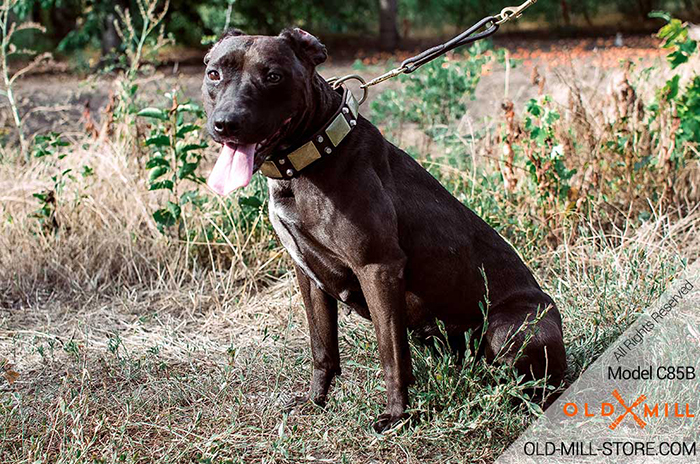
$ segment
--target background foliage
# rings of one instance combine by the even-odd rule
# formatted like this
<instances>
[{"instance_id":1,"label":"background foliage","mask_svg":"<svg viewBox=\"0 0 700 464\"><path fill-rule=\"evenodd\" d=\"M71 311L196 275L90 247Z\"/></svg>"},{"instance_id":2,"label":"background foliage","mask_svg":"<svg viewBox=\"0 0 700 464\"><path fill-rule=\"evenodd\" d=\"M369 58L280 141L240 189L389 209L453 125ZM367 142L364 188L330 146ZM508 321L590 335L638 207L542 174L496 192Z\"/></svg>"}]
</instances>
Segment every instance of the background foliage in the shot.
<instances>
[{"instance_id":1,"label":"background foliage","mask_svg":"<svg viewBox=\"0 0 700 464\"><path fill-rule=\"evenodd\" d=\"M203 39L219 33L227 26L242 28L248 32L275 33L291 25L299 25L322 35L376 33L378 29L379 5L377 0L358 0L351 2L340 0L328 0L321 2L302 0L259 1L255 0L172 0L166 20L168 32L177 37L180 45L199 46ZM108 49L114 40L110 35L111 23L115 17L115 8L136 9L136 0L23 0L14 8L19 17L39 22L47 28L47 34L41 36L47 48L57 46L60 51L67 52L87 46ZM651 11L662 9L682 18L695 19L700 18L700 5L692 0L579 0L539 0L527 18L540 28L584 28L594 26L611 26L613 32L619 29L645 28ZM409 37L427 30L440 33L452 33L487 15L498 13L502 7L521 2L510 0L485 1L479 0L393 0L398 2L398 15L395 20L402 35Z\"/></svg>"}]
</instances>

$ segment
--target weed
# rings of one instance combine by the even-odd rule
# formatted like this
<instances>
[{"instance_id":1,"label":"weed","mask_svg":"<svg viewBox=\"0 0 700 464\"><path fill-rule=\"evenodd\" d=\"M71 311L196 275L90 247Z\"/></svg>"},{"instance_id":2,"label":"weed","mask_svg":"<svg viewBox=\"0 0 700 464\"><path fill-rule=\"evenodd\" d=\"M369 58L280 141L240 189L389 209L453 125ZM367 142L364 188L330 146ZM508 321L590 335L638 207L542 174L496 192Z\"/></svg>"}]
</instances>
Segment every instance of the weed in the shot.
<instances>
[{"instance_id":1,"label":"weed","mask_svg":"<svg viewBox=\"0 0 700 464\"><path fill-rule=\"evenodd\" d=\"M197 118L203 118L203 110L192 102L178 103L177 93L173 92L165 95L171 101L168 110L150 107L138 112L138 116L149 118L158 123L153 126L144 144L152 149L145 167L149 170L149 191L164 190L168 192L170 197L164 206L153 213L153 217L162 232L177 225L178 237L183 238L185 226L183 220L182 209L187 203L199 208L207 199L202 197L196 188L181 192L180 183L188 181L197 184L204 180L196 174L202 157L201 151L208 145L200 140L193 140L190 134L198 132L201 128L196 122Z\"/></svg>"},{"instance_id":2,"label":"weed","mask_svg":"<svg viewBox=\"0 0 700 464\"><path fill-rule=\"evenodd\" d=\"M113 20L116 30L122 41L124 48L125 71L117 80L116 84L118 89L116 102L110 116L114 120L119 121L128 127L133 124L133 117L138 111L136 100L139 86L137 81L138 75L144 64L145 55L147 51L153 56L170 41L165 37L163 20L169 8L169 0L161 6L161 0L137 0L136 3L139 15L135 17L129 9L116 8L118 19ZM151 41L150 48L145 46Z\"/></svg>"},{"instance_id":3,"label":"weed","mask_svg":"<svg viewBox=\"0 0 700 464\"><path fill-rule=\"evenodd\" d=\"M0 95L7 98L14 123L17 130L21 151L28 156L22 118L19 114L19 110L14 93L13 87L19 78L52 57L49 53L39 54L27 65L12 73L10 69L10 58L16 55L26 55L33 56L37 54L32 50L26 49L18 49L13 40L16 34L23 31L33 30L45 32L45 28L37 23L29 22L18 23L11 20L13 9L18 6L20 0L2 0L0 7L0 71L5 89L0 90Z\"/></svg>"}]
</instances>

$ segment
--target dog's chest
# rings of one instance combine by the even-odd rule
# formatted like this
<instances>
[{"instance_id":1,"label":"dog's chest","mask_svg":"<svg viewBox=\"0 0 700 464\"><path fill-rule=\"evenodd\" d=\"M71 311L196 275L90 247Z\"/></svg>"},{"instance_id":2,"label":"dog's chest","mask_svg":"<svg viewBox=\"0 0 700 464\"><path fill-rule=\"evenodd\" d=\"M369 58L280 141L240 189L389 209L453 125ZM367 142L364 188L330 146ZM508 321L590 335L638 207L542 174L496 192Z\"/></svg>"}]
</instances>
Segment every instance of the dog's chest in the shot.
<instances>
[{"instance_id":1,"label":"dog's chest","mask_svg":"<svg viewBox=\"0 0 700 464\"><path fill-rule=\"evenodd\" d=\"M322 214L314 214L312 218L299 209L293 196L282 194L271 186L270 193L269 214L272 225L282 244L289 253L295 263L319 288L342 301L346 301L353 291L357 290L357 282L353 274L342 260L334 251L329 231L333 225L326 224Z\"/></svg>"},{"instance_id":2,"label":"dog's chest","mask_svg":"<svg viewBox=\"0 0 700 464\"><path fill-rule=\"evenodd\" d=\"M276 233L282 244L288 252L297 266L303 270L307 276L313 280L323 289L322 283L317 275L313 272L302 254L302 250L299 230L301 223L301 219L294 204L294 200L286 198L280 199L271 194L270 198L269 213L271 222Z\"/></svg>"}]
</instances>

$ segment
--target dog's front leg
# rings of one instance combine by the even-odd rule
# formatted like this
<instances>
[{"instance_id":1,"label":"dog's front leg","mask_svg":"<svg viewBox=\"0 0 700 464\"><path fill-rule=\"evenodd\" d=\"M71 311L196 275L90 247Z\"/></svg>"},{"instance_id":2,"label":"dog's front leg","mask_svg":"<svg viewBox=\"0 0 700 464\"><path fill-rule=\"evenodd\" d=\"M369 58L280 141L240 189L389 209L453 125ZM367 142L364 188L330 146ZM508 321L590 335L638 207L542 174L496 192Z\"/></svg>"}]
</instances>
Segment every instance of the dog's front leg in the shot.
<instances>
[{"instance_id":1,"label":"dog's front leg","mask_svg":"<svg viewBox=\"0 0 700 464\"><path fill-rule=\"evenodd\" d=\"M379 416L374 425L376 432L382 432L390 428L399 421L407 417L405 410L408 404L408 387L413 381L412 370L406 323L406 310L404 269L405 259L384 263L377 263L364 266L357 275L370 312L376 334L380 358L384 373L387 392L387 406L385 412Z\"/></svg>"},{"instance_id":2,"label":"dog's front leg","mask_svg":"<svg viewBox=\"0 0 700 464\"><path fill-rule=\"evenodd\" d=\"M323 291L313 282L304 273L299 267L295 266L298 281L304 302L309 328L310 341L313 361L313 373L309 393L293 400L291 406L311 400L315 403L322 406L326 403L327 395L332 379L341 373L338 340L338 314L337 301Z\"/></svg>"}]
</instances>

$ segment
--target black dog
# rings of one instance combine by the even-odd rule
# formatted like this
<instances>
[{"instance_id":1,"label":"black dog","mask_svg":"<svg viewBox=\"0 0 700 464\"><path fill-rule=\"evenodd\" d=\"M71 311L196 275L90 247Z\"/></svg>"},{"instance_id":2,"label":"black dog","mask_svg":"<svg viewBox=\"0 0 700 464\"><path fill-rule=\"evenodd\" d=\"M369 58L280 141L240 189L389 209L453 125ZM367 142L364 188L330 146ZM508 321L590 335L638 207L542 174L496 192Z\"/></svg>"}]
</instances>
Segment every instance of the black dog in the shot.
<instances>
[{"instance_id":1,"label":"black dog","mask_svg":"<svg viewBox=\"0 0 700 464\"><path fill-rule=\"evenodd\" d=\"M422 336L438 335L437 319L443 322L449 336L461 336L466 330L484 328L484 319L479 304L489 298L485 354L490 361L498 354L528 376L560 383L566 367L560 314L551 298L543 292L525 263L497 232L451 195L411 157L385 140L375 127L358 113L355 99L332 88L314 69L326 59L326 49L316 38L299 29L283 31L279 36L249 36L235 30L224 35L207 56L203 92L210 134L223 148L208 184L223 196L248 183L256 170L261 169L269 178L271 221L280 239L293 258L308 318L314 369L309 392L304 398L323 405L333 376L340 373L336 301L342 301L374 324L387 389L388 405L373 427L381 432L406 416L409 384L413 381L407 328Z\"/></svg>"}]
</instances>

